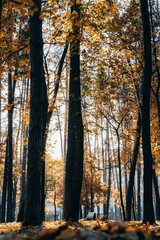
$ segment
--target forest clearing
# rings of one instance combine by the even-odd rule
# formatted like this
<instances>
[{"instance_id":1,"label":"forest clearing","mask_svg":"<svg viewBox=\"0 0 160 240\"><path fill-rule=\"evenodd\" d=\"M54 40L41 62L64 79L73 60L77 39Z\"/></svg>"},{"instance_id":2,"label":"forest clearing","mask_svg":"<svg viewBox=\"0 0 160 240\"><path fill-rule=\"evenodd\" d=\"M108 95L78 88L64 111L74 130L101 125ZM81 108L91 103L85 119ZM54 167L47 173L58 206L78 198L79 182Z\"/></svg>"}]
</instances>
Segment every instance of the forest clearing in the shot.
<instances>
[{"instance_id":1,"label":"forest clearing","mask_svg":"<svg viewBox=\"0 0 160 240\"><path fill-rule=\"evenodd\" d=\"M0 239L95 239L160 239L159 223L160 219L160 0L27 0L0 0L0 234Z\"/></svg>"}]
</instances>

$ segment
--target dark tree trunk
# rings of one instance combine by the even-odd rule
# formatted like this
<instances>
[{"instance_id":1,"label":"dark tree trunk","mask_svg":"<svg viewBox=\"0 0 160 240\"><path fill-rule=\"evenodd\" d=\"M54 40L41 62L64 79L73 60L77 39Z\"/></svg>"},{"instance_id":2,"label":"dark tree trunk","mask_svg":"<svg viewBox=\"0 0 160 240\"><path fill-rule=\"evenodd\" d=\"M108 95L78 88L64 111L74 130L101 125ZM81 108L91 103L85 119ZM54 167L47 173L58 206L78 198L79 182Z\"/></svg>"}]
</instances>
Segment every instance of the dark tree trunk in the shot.
<instances>
[{"instance_id":1,"label":"dark tree trunk","mask_svg":"<svg viewBox=\"0 0 160 240\"><path fill-rule=\"evenodd\" d=\"M33 16L30 17L30 53L31 71L30 106L30 115L29 132L28 155L27 179L25 202L24 219L23 226L32 225L40 225L41 223L42 207L41 209L42 191L41 189L42 185L42 168L41 164L42 154L42 141L44 132L44 128L46 121L47 108L48 108L46 88L45 81L43 65L43 51L42 28L42 20L40 19L41 5L41 0L33 0L34 3L38 10L34 12Z\"/></svg>"},{"instance_id":2,"label":"dark tree trunk","mask_svg":"<svg viewBox=\"0 0 160 240\"><path fill-rule=\"evenodd\" d=\"M80 80L80 29L79 25L80 15L80 4L76 4L76 1L74 0L71 8L72 16L72 26L73 30L72 35L72 40L70 44L70 74L69 97L69 107L68 130L68 138L66 162L65 182L64 205L64 219L74 221L78 221L81 190L83 173L83 128L81 108L81 103Z\"/></svg>"},{"instance_id":3,"label":"dark tree trunk","mask_svg":"<svg viewBox=\"0 0 160 240\"><path fill-rule=\"evenodd\" d=\"M148 7L148 1L146 0L140 0L141 4L142 19L143 27L144 52L144 79L143 86L142 107L142 137L143 149L144 171L144 203L143 201L144 207L144 212L143 221L144 223L148 222L152 224L155 223L155 219L153 206L152 189L152 164L153 164L151 148L150 133L150 91L151 87L152 69L152 64L151 43L151 34L150 23Z\"/></svg>"},{"instance_id":4,"label":"dark tree trunk","mask_svg":"<svg viewBox=\"0 0 160 240\"><path fill-rule=\"evenodd\" d=\"M24 220L24 208L25 194L26 182L26 178L27 156L28 151L27 146L27 144L24 140L23 142L23 152L22 167L21 184L21 192L19 206L19 210L17 218L17 222L23 222ZM26 80L28 81L24 81L24 102L28 102L29 88L29 79ZM25 126L25 123L22 127L23 130L22 131L23 138L28 138L28 126ZM23 109L24 107L24 103L22 105Z\"/></svg>"},{"instance_id":5,"label":"dark tree trunk","mask_svg":"<svg viewBox=\"0 0 160 240\"><path fill-rule=\"evenodd\" d=\"M134 179L135 175L136 165L139 149L140 141L141 123L141 116L139 111L138 115L137 126L136 132L136 136L134 144L133 152L131 162L130 174L129 178L129 182L127 191L126 204L126 217L127 221L130 221L131 219L131 208L133 196Z\"/></svg>"},{"instance_id":6,"label":"dark tree trunk","mask_svg":"<svg viewBox=\"0 0 160 240\"><path fill-rule=\"evenodd\" d=\"M150 12L151 26L152 38L153 46L153 50L154 64L157 75L157 84L158 82L157 87L155 92L152 87L152 90L156 100L157 109L158 113L158 123L160 129L160 94L159 96L160 90L160 72L158 63L157 50L158 48L156 44L156 38L155 40L156 35L154 23L153 18L153 11L152 4L151 0L149 0ZM158 5L157 7L157 12L158 10Z\"/></svg>"},{"instance_id":7,"label":"dark tree trunk","mask_svg":"<svg viewBox=\"0 0 160 240\"><path fill-rule=\"evenodd\" d=\"M17 182L14 182L13 193L13 203L12 204L13 206L12 209L13 207L12 211L13 219L15 222L15 217L16 205L16 201L17 187Z\"/></svg>"},{"instance_id":8,"label":"dark tree trunk","mask_svg":"<svg viewBox=\"0 0 160 240\"><path fill-rule=\"evenodd\" d=\"M21 191L20 200L19 207L19 211L17 219L18 222L23 222L24 220L24 207L25 195L26 179L26 164L27 152L27 148L26 144L24 144L23 149L23 153L22 168L21 184ZM28 135L28 126L25 130L25 137L24 135L25 139Z\"/></svg>"},{"instance_id":9,"label":"dark tree trunk","mask_svg":"<svg viewBox=\"0 0 160 240\"><path fill-rule=\"evenodd\" d=\"M12 142L13 134L13 119L14 97L14 93L16 84L16 80L12 82L12 77L10 72L8 75L8 104L9 108L8 113L8 139L7 137L8 143L7 153L8 169L8 175L7 198L7 222L12 222L13 220L13 146Z\"/></svg>"},{"instance_id":10,"label":"dark tree trunk","mask_svg":"<svg viewBox=\"0 0 160 240\"><path fill-rule=\"evenodd\" d=\"M124 205L123 201L122 188L122 181L121 166L120 151L120 140L119 136L118 129L116 129L116 133L118 145L117 147L118 149L117 148L118 152L118 158L119 172L119 184L120 198L122 212L123 216L123 220L125 221L126 219Z\"/></svg>"},{"instance_id":11,"label":"dark tree trunk","mask_svg":"<svg viewBox=\"0 0 160 240\"><path fill-rule=\"evenodd\" d=\"M137 202L138 208L137 206L138 215L137 213L138 219L136 220L141 220L141 165L139 162L137 165Z\"/></svg>"},{"instance_id":12,"label":"dark tree trunk","mask_svg":"<svg viewBox=\"0 0 160 240\"><path fill-rule=\"evenodd\" d=\"M156 174L155 169L153 169L153 180L155 192L156 200L156 219L159 220L160 220L160 200L159 189L158 182Z\"/></svg>"},{"instance_id":13,"label":"dark tree trunk","mask_svg":"<svg viewBox=\"0 0 160 240\"><path fill-rule=\"evenodd\" d=\"M108 159L109 164L108 179L108 185L107 194L106 209L106 216L108 220L109 217L109 204L110 200L111 188L111 162L110 155Z\"/></svg>"},{"instance_id":14,"label":"dark tree trunk","mask_svg":"<svg viewBox=\"0 0 160 240\"><path fill-rule=\"evenodd\" d=\"M94 200L94 192L93 192L93 188L91 184L91 188L90 188L90 210L91 212L94 212L94 202L93 201ZM92 184L92 183L91 183Z\"/></svg>"}]
</instances>

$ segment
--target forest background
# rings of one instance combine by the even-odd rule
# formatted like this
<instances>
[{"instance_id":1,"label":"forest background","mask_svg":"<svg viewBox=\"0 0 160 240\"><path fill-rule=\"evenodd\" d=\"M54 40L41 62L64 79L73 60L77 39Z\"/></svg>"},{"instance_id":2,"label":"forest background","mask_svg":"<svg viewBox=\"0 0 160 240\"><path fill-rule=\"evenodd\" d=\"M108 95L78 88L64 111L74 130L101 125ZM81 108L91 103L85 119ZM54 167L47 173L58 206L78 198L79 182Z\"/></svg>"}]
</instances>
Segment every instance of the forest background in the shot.
<instances>
[{"instance_id":1,"label":"forest background","mask_svg":"<svg viewBox=\"0 0 160 240\"><path fill-rule=\"evenodd\" d=\"M160 109L159 36L160 24L159 1L108 1L104 0L72 1L41 1L37 0L24 2L16 0L6 1L0 0L0 52L1 56L0 75L0 182L1 208L1 222L7 222L16 220L23 221L25 225L36 225L41 223L45 216L45 202L53 202L55 219L57 208L63 208L64 219L75 221L79 218L79 208L81 217L86 217L88 212L96 211L98 216L103 212L104 218L108 220L111 216L115 219L128 220L135 219L153 223L160 218L159 174L160 126ZM56 142L57 134L59 134L61 158L55 160L53 148Z\"/></svg>"}]
</instances>

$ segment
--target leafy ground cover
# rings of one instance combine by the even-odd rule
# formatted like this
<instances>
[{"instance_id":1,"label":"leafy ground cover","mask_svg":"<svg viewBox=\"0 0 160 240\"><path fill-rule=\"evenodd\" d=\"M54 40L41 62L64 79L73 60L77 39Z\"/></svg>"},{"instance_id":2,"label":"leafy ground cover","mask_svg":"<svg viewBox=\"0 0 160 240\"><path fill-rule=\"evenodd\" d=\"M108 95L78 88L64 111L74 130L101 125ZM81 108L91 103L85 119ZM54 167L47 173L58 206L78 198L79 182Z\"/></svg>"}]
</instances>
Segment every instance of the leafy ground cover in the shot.
<instances>
[{"instance_id":1,"label":"leafy ground cover","mask_svg":"<svg viewBox=\"0 0 160 240\"><path fill-rule=\"evenodd\" d=\"M31 226L27 227L22 227L21 223L15 223L17 222L12 223L0 224L0 240L10 240L12 239L19 240L52 240L52 239L59 240L115 240L113 239L120 240L149 240L160 239L160 222L157 222L157 226L143 225L139 222L133 221L135 222L119 222L111 221L107 222L101 221L87 221L81 220L77 223L72 223L61 221L57 221L43 222L43 225L40 227L35 227Z\"/></svg>"}]
</instances>

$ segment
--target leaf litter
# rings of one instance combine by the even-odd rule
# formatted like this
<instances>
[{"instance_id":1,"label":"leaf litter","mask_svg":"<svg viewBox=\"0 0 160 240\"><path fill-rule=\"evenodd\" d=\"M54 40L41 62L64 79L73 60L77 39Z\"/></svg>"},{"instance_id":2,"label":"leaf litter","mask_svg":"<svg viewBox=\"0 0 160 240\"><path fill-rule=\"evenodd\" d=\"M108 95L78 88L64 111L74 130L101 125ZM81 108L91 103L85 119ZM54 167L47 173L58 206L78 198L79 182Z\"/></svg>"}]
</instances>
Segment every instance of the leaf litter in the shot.
<instances>
[{"instance_id":1,"label":"leaf litter","mask_svg":"<svg viewBox=\"0 0 160 240\"><path fill-rule=\"evenodd\" d=\"M0 224L0 240L30 240L28 239L35 240L53 240L51 239L60 240L156 240L160 239L160 222L157 221L157 223L155 226L147 224L141 224L141 222L135 221L126 222L110 221L91 221L82 220L74 223L62 221L47 221L43 222L42 226L34 226L22 227L22 224L14 222L12 223L6 223Z\"/></svg>"}]
</instances>

